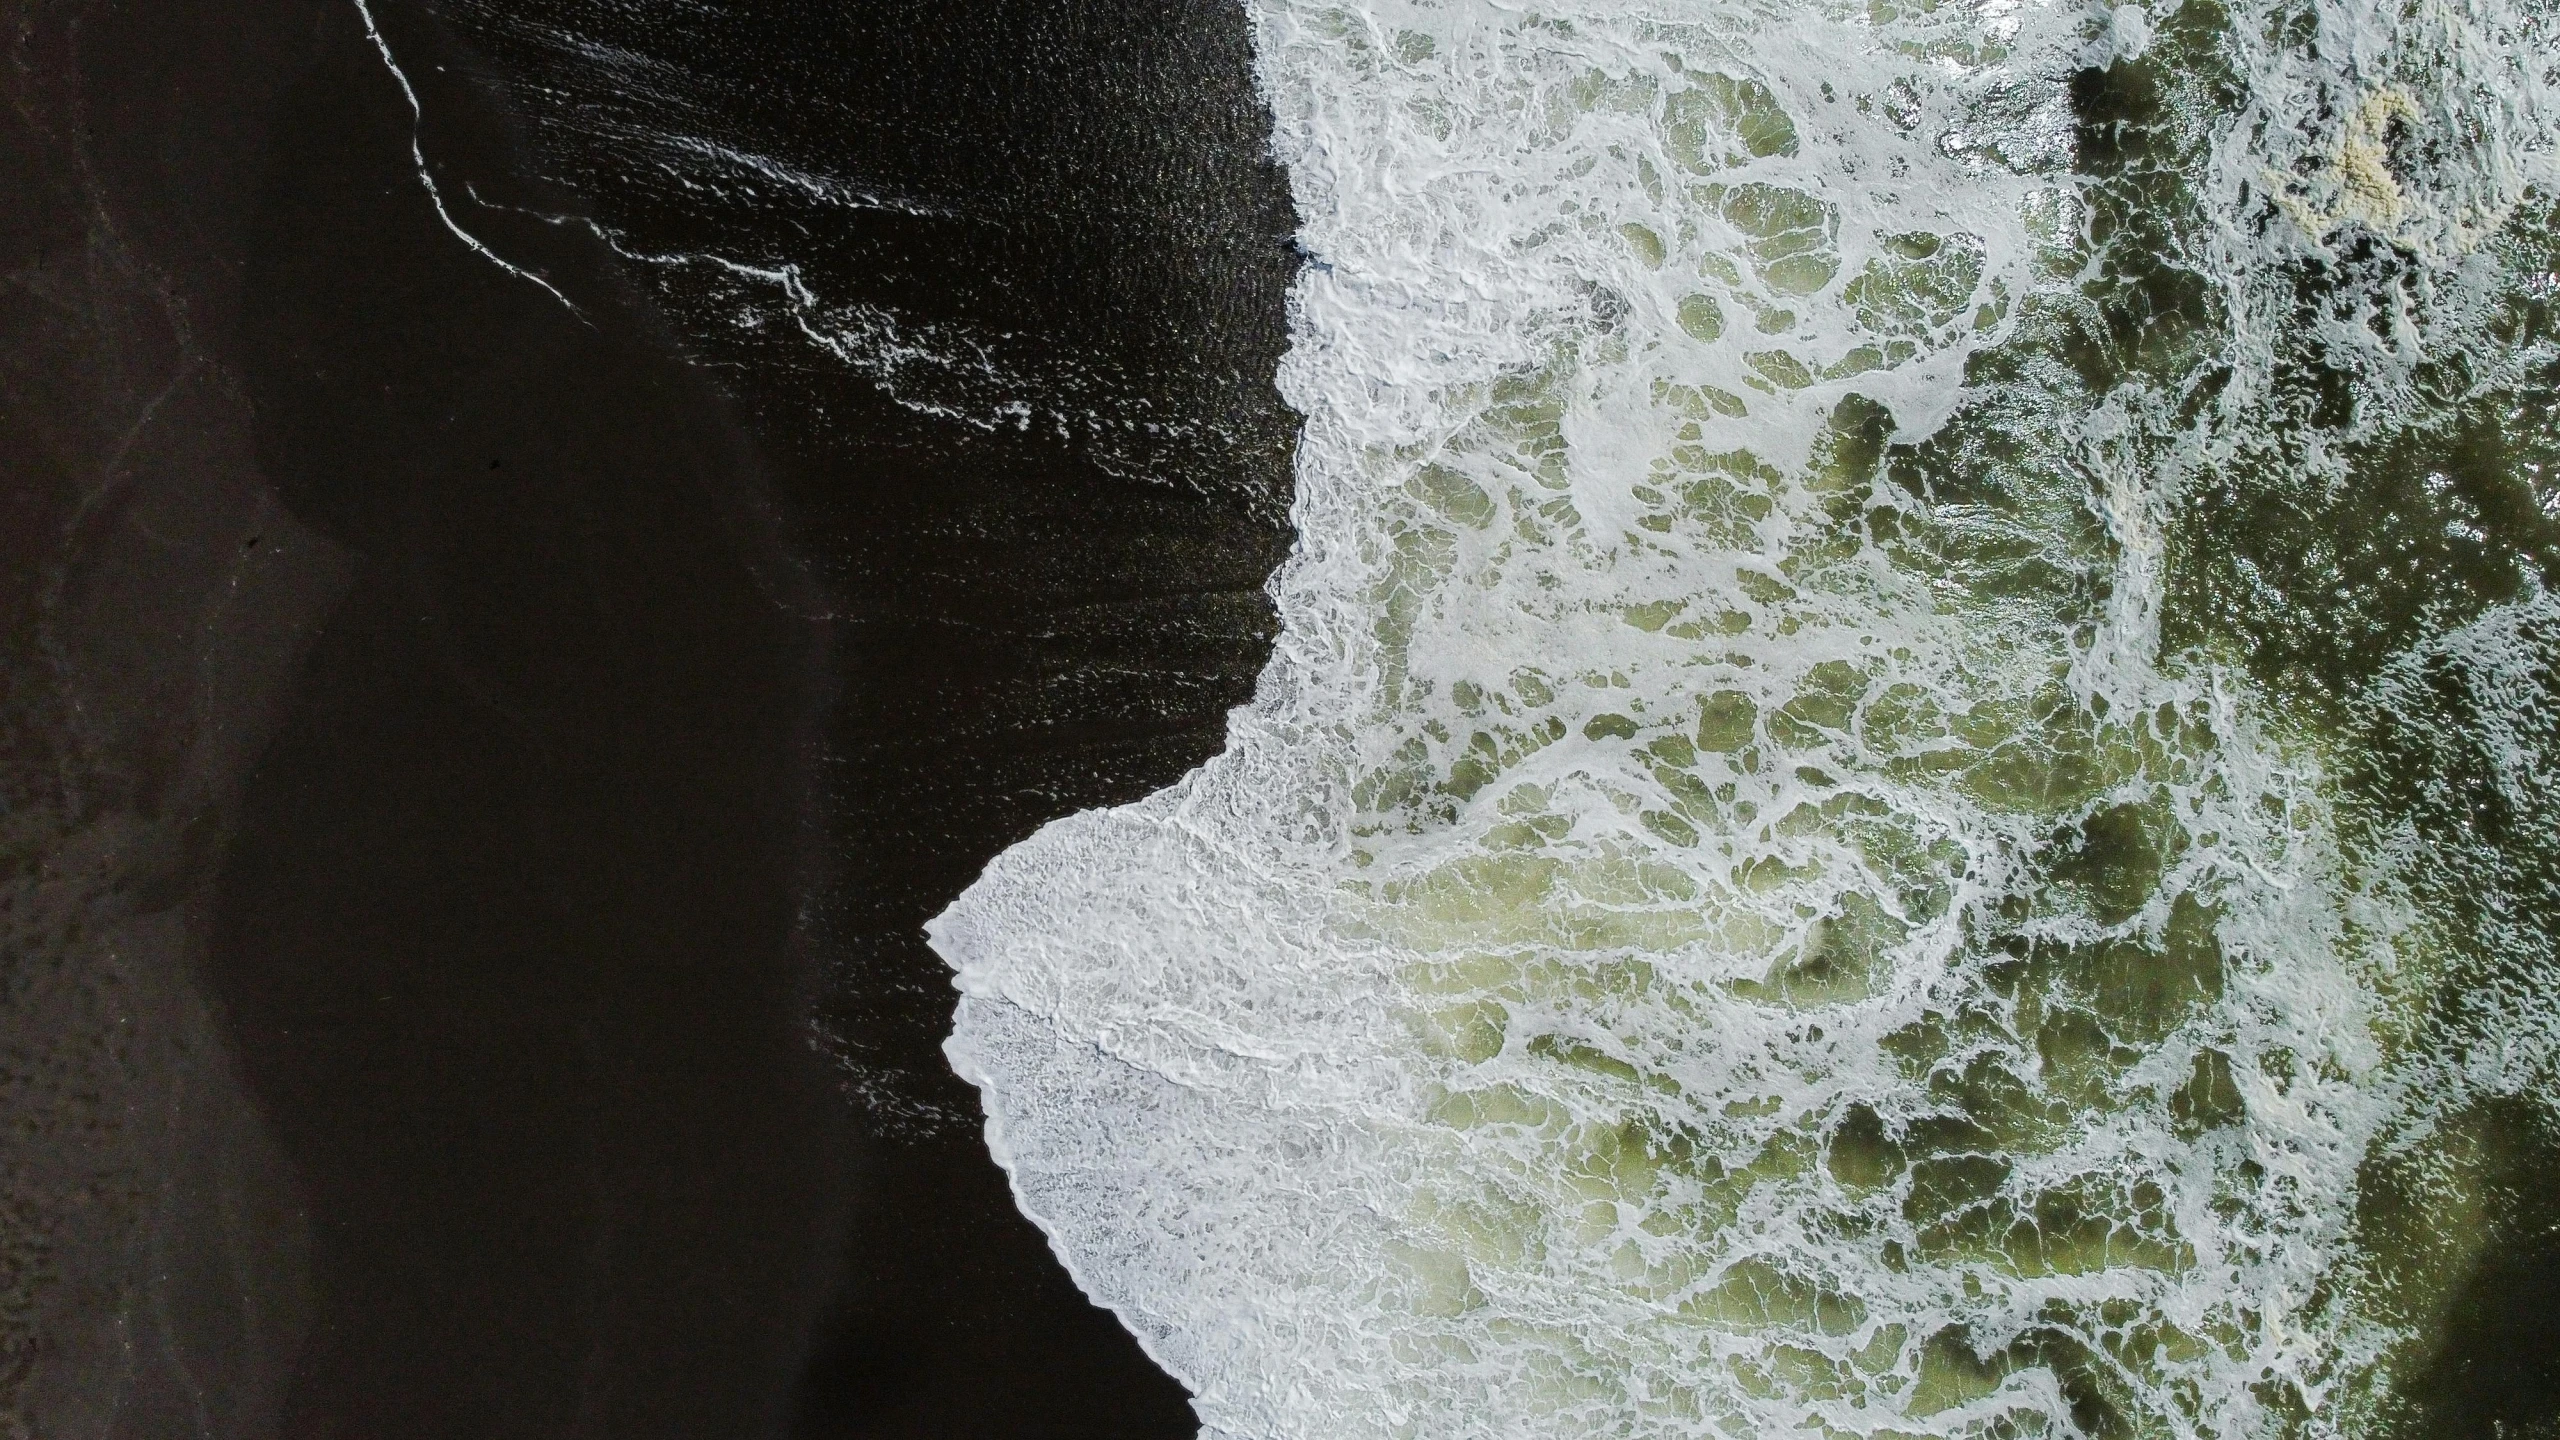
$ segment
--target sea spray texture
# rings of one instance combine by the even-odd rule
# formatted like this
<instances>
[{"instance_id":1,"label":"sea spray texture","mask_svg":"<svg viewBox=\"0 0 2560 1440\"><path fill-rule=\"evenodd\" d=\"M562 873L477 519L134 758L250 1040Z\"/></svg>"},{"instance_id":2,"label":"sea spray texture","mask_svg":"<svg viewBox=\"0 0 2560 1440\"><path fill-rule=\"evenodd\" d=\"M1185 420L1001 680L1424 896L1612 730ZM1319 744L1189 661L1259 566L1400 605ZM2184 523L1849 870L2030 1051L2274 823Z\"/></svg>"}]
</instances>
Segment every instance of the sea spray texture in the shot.
<instances>
[{"instance_id":1,"label":"sea spray texture","mask_svg":"<svg viewBox=\"0 0 2560 1440\"><path fill-rule=\"evenodd\" d=\"M2553 1162L2540 1102L2560 1024L2547 1008L2560 871L2548 748L2560 629L2560 444L2553 436L2552 33L2541 9L2503 4L1563 6L1263 3L1258 55L1307 229L1285 390L1307 416L1279 651L1220 759L1144 804L1062 820L1006 855L934 928L965 993L950 1053L986 1095L991 1145L1087 1290L1123 1314L1223 1436L2388 1434L2423 1432L2457 1299Z\"/></svg>"},{"instance_id":2,"label":"sea spray texture","mask_svg":"<svg viewBox=\"0 0 2560 1440\"><path fill-rule=\"evenodd\" d=\"M1279 221L1244 146L1261 141L1259 108L1228 107L1239 19L1184 0L1123 0L1072 6L965 0L959 10L900 0L868 5L635 6L611 0L454 0L442 9L475 46L502 64L547 180L593 206L571 221L552 200L527 209L599 232L716 365L751 367L771 386L799 371L857 375L936 431L1036 437L1142 483L1178 477L1204 490L1276 489L1268 368L1236 365L1228 351L1272 324L1263 286ZM465 220L505 211L504 197L463 190L453 200ZM1050 77L1038 87L1011 83L1025 72ZM802 428L843 429L843 413Z\"/></svg>"}]
</instances>

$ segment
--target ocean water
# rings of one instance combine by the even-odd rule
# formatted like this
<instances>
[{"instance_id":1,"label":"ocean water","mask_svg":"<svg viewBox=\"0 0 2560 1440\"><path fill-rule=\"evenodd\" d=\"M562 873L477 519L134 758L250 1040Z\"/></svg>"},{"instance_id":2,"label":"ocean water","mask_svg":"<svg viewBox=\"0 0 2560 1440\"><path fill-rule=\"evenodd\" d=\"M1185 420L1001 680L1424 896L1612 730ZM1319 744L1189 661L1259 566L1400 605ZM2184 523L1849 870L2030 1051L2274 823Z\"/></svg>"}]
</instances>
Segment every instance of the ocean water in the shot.
<instances>
[{"instance_id":1,"label":"ocean water","mask_svg":"<svg viewBox=\"0 0 2560 1440\"><path fill-rule=\"evenodd\" d=\"M1235 0L882 0L627 4L617 0L451 0L434 8L479 57L516 118L533 184L453 169L441 184L455 219L504 254L546 220L599 236L678 342L734 401L807 579L841 685L820 738L807 941L827 971L816 1022L867 1134L976 1149L977 1104L940 1053L951 1013L948 973L920 929L998 851L1056 815L1144 796L1217 752L1227 710L1250 696L1273 626L1263 586L1286 549L1293 415L1274 391L1294 226ZM423 94L423 153L441 164L454 112L397 4L377 4L390 44ZM1049 1266L1037 1236L1008 1213L1032 1263ZM896 1235L900 1224L871 1216L862 1236Z\"/></svg>"},{"instance_id":2,"label":"ocean water","mask_svg":"<svg viewBox=\"0 0 2560 1440\"><path fill-rule=\"evenodd\" d=\"M2255 0L2124 6L1918 0L1807 4L1253 0L1257 66L1304 224L1282 391L1305 419L1276 653L1215 761L1138 805L1072 815L1005 854L931 928L964 993L948 1054L985 1097L989 1144L1077 1279L1189 1387L1212 1437L2476 1435L2546 1433L2558 1402L2532 1296L2548 1294L2560 1151L2551 1123L2560 819L2560 503L2553 172L2560 37L2542 0Z\"/></svg>"}]
</instances>

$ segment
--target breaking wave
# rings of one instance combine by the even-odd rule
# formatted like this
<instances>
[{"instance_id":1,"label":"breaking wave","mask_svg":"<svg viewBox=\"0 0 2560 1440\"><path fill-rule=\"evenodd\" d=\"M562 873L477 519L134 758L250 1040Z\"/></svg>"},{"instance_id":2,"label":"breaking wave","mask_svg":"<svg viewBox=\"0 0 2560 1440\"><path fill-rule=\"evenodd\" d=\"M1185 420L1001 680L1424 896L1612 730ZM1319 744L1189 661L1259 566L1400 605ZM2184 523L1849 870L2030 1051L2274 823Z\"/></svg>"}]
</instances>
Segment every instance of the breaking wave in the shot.
<instances>
[{"instance_id":1,"label":"breaking wave","mask_svg":"<svg viewBox=\"0 0 2560 1440\"><path fill-rule=\"evenodd\" d=\"M2538 3L2330 0L2101 6L1950 0L1802 4L1254 0L1260 72L1306 227L1283 390L1303 414L1294 556L1273 583L1285 632L1223 756L1145 803L1065 818L1005 855L932 929L964 992L950 1055L985 1094L991 1147L1083 1286L1125 1319L1223 1437L2388 1435L2415 1425L2451 1303L2549 1143L2560 734L2560 437L2554 434L2553 21Z\"/></svg>"}]
</instances>

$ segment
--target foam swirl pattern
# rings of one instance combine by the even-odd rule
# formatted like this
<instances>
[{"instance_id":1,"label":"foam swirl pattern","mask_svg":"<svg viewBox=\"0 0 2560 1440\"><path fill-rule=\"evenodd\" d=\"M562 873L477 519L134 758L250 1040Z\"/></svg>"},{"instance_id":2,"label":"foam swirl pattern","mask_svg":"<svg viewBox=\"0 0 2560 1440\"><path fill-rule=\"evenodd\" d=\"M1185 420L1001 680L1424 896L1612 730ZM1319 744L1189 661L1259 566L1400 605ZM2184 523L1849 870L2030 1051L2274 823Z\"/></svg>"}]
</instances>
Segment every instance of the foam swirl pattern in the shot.
<instances>
[{"instance_id":1,"label":"foam swirl pattern","mask_svg":"<svg viewBox=\"0 0 2560 1440\"><path fill-rule=\"evenodd\" d=\"M965 994L949 1053L985 1095L990 1145L1072 1269L1191 1388L1213 1437L2366 1435L2412 1424L2409 1396L2551 1078L2552 694L2560 634L2550 200L2555 42L2542 9L2493 3L2074 6L2003 0L1790 5L1256 0L1260 69L1307 228L1283 389L1306 417L1280 648L1222 757L1141 805L1064 819L1004 856L932 929Z\"/></svg>"}]
</instances>

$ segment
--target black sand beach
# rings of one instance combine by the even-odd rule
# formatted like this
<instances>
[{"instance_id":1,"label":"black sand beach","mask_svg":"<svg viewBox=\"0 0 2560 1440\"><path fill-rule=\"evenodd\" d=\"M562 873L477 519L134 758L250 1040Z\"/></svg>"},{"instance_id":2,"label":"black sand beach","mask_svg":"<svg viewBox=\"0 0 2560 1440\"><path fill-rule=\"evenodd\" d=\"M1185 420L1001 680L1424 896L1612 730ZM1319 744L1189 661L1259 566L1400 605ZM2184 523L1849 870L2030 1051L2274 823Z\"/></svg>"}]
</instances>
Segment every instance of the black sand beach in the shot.
<instances>
[{"instance_id":1,"label":"black sand beach","mask_svg":"<svg viewBox=\"0 0 2560 1440\"><path fill-rule=\"evenodd\" d=\"M1286 192L1260 149L1241 15L1224 4L739 9L708 31L593 36L741 79L685 103L929 203L863 217L757 210L722 233L617 178L607 86L525 37L613 17L377 4L374 14L427 114L422 142L453 217L559 297L477 254L444 226L410 159L413 116L351 3L13 5L5 165L11 190L0 426L9 461L6 729L10 865L0 1411L28 1435L1174 1436L1194 1428L1181 1391L1076 1290L1011 1203L938 1048L952 996L918 929L998 850L1059 813L1143 795L1215 751L1269 644L1261 581L1284 550L1288 418L1269 387L1290 260ZM828 293L1009 338L1027 374L1085 376L1056 408L1091 423L994 429L914 409L795 338L723 333L586 227L524 214L594 216L637 252L791 240ZM1143 420L1208 408L1217 441L1144 442Z\"/></svg>"}]
</instances>

